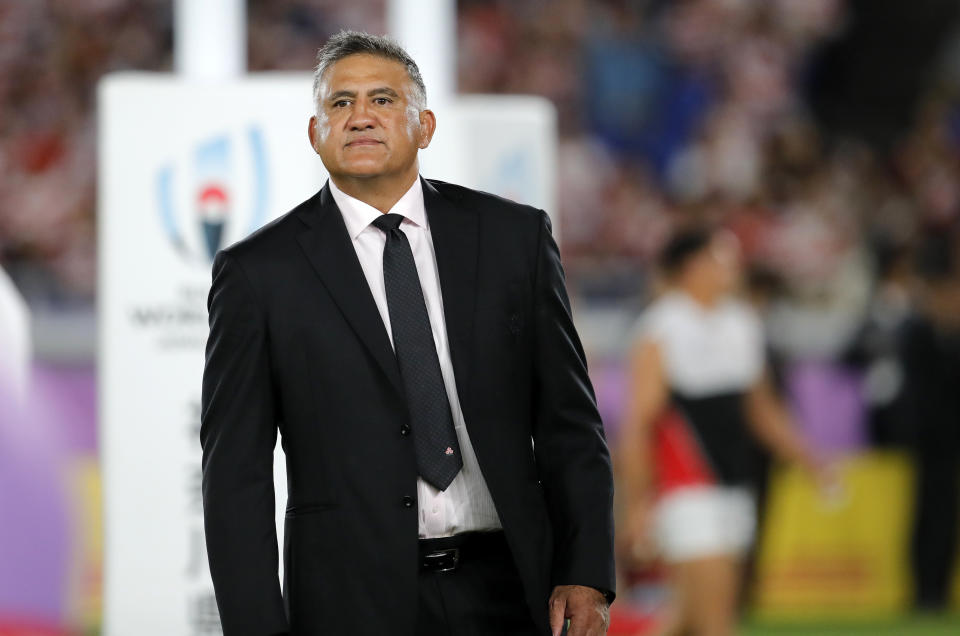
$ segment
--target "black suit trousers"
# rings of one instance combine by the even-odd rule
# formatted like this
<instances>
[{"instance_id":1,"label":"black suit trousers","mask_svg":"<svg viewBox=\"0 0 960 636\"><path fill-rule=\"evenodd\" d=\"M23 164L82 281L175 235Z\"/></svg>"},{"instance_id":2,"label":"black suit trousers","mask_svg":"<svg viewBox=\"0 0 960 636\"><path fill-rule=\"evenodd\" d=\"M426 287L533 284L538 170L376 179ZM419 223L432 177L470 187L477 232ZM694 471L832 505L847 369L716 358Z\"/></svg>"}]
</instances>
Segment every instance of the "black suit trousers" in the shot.
<instances>
[{"instance_id":1,"label":"black suit trousers","mask_svg":"<svg viewBox=\"0 0 960 636\"><path fill-rule=\"evenodd\" d=\"M485 558L466 562L453 571L421 571L418 580L418 607L415 635L420 636L542 636L543 632L538 630L532 619L530 610L525 598L522 581L508 549L505 544L503 551Z\"/></svg>"}]
</instances>

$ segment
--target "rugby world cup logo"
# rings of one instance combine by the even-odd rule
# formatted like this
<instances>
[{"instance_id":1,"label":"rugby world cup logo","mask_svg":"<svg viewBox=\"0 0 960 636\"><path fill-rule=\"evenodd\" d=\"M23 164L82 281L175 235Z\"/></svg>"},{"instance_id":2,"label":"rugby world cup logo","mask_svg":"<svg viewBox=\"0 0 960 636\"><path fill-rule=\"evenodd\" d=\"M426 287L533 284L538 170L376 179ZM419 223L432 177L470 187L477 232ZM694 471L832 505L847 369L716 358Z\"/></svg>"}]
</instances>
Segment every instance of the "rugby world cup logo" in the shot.
<instances>
[{"instance_id":1,"label":"rugby world cup logo","mask_svg":"<svg viewBox=\"0 0 960 636\"><path fill-rule=\"evenodd\" d=\"M229 193L227 187L223 184L212 181L200 186L197 198L197 209L203 234L204 245L207 255L211 258L221 246L223 234L223 228L228 216L230 201Z\"/></svg>"},{"instance_id":2,"label":"rugby world cup logo","mask_svg":"<svg viewBox=\"0 0 960 636\"><path fill-rule=\"evenodd\" d=\"M266 218L268 178L266 157L262 131L257 126L252 126L242 133L215 135L197 142L182 158L164 163L157 172L156 184L160 220L170 243L186 260L208 265L218 250L242 238L263 224Z\"/></svg>"}]
</instances>

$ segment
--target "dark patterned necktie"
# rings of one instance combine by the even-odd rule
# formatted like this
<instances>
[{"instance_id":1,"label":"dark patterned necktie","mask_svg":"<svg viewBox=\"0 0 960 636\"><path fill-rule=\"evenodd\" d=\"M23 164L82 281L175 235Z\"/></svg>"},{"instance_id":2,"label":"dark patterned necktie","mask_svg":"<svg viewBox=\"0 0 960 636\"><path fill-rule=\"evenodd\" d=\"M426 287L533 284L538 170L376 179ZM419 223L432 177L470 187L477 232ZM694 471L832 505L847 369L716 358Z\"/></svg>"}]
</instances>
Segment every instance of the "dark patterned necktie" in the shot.
<instances>
[{"instance_id":1,"label":"dark patterned necktie","mask_svg":"<svg viewBox=\"0 0 960 636\"><path fill-rule=\"evenodd\" d=\"M399 228L404 217L398 214L384 214L372 223L387 234L383 257L384 280L394 346L408 403L413 440L419 473L423 479L441 491L446 489L462 467L462 459L425 302L412 251L406 236Z\"/></svg>"}]
</instances>

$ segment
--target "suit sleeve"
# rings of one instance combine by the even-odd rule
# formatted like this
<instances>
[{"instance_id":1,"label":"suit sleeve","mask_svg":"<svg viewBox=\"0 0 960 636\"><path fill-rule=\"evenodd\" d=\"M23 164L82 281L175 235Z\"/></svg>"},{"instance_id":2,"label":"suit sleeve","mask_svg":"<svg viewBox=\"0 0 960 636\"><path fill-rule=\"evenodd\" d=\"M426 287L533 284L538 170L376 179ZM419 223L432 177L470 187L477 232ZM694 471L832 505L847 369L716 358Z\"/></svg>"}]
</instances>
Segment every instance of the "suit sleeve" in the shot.
<instances>
[{"instance_id":1,"label":"suit sleeve","mask_svg":"<svg viewBox=\"0 0 960 636\"><path fill-rule=\"evenodd\" d=\"M534 431L535 455L554 530L555 548L552 583L556 585L584 585L599 589L612 601L615 588L613 541L613 482L610 456L590 379L587 374L586 359L572 320L558 248L552 236L549 218L541 212L535 283L535 347L536 415Z\"/></svg>"},{"instance_id":2,"label":"suit sleeve","mask_svg":"<svg viewBox=\"0 0 960 636\"><path fill-rule=\"evenodd\" d=\"M202 489L208 559L225 636L271 636L289 631L278 579L278 555L273 480L273 455L277 434L264 313L254 297L253 288L235 258L221 251L214 260L212 285L208 301L210 329L203 378L200 440L202 448Z\"/></svg>"}]
</instances>

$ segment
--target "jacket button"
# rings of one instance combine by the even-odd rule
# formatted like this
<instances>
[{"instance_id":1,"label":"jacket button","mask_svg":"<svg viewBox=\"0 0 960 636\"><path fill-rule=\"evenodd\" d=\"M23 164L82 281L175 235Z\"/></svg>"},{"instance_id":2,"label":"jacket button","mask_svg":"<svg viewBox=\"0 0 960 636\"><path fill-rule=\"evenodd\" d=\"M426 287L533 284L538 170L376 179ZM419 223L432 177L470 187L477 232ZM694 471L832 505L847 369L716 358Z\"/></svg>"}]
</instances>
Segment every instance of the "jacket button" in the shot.
<instances>
[{"instance_id":1,"label":"jacket button","mask_svg":"<svg viewBox=\"0 0 960 636\"><path fill-rule=\"evenodd\" d=\"M406 436L410 434L411 428L409 425L405 424L403 425L402 425L400 429L400 433L402 436Z\"/></svg>"},{"instance_id":2,"label":"jacket button","mask_svg":"<svg viewBox=\"0 0 960 636\"><path fill-rule=\"evenodd\" d=\"M413 507L414 503L414 498L410 496L404 496L402 499L402 503L405 508L409 508Z\"/></svg>"}]
</instances>

